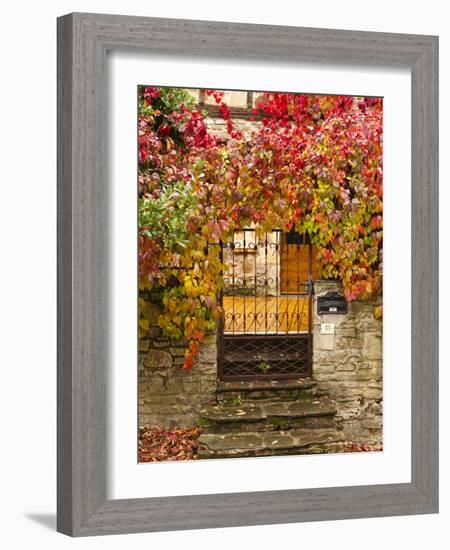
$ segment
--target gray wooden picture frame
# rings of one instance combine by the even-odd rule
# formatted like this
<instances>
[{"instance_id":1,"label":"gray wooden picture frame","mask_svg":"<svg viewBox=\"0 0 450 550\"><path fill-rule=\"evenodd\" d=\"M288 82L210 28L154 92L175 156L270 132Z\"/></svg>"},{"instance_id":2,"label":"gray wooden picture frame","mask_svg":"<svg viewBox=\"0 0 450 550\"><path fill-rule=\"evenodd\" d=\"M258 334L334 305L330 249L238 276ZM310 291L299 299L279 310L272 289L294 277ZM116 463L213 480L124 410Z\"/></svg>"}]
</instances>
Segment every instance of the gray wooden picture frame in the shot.
<instances>
[{"instance_id":1,"label":"gray wooden picture frame","mask_svg":"<svg viewBox=\"0 0 450 550\"><path fill-rule=\"evenodd\" d=\"M75 13L58 18L58 481L57 530L75 536L267 524L430 513L438 512L438 37L381 33ZM228 57L282 61L410 67L412 78L412 303L412 402L412 478L410 483L115 500L107 500L106 450L108 337L108 194L106 142L107 103L106 54L110 50L132 50L154 54Z\"/></svg>"}]
</instances>

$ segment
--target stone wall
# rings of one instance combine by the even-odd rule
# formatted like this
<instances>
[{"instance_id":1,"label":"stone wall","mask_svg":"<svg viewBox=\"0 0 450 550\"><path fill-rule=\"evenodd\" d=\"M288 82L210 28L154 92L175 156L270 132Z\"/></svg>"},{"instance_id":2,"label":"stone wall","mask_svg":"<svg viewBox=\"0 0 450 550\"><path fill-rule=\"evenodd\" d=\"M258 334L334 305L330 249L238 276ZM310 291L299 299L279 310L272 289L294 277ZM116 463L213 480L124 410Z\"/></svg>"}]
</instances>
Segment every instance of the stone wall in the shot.
<instances>
[{"instance_id":1,"label":"stone wall","mask_svg":"<svg viewBox=\"0 0 450 550\"><path fill-rule=\"evenodd\" d=\"M156 325L156 320L159 313L158 306L150 305L147 309L147 317L152 325L146 335L140 338L139 345L139 426L158 426L163 428L180 427L193 427L198 417L198 410L205 404L215 402L217 385L217 357L216 334L207 335L201 347L197 361L189 371L182 368L186 346L185 340L171 341L161 335L161 331Z\"/></svg>"},{"instance_id":2,"label":"stone wall","mask_svg":"<svg viewBox=\"0 0 450 550\"><path fill-rule=\"evenodd\" d=\"M331 290L341 290L340 283L325 281L314 281L313 354L313 377L318 383L319 392L330 395L336 402L338 413L338 421L348 440L367 443L382 443L382 322L373 317L375 303L351 302L347 314L317 315L317 298ZM217 378L217 348L215 335L208 335L201 349L198 360L191 370L182 370L183 357L186 346L184 341L172 342L162 336L156 322L159 311L156 305L148 308L149 332L140 340L139 361L139 425L157 425L164 428L194 426L198 417L198 411L204 404L216 402ZM254 254L230 253L225 251L224 260L235 272L235 277L242 278L244 272L250 286L256 270L256 279L262 276L263 265ZM227 92L226 100L230 107L244 110L248 105L247 92ZM227 138L226 123L221 117L210 116L206 119L210 130L223 138ZM246 135L260 122L244 117L233 117L236 127ZM335 333L331 335L321 334L321 323L334 323ZM268 259L268 271L267 278L271 279L275 264L275 256ZM200 95L198 90L189 90L199 102ZM206 98L206 104L214 105L213 98ZM269 288L264 291L272 295L276 289ZM253 106L258 96L255 92L252 96ZM254 242L254 235L249 241Z\"/></svg>"},{"instance_id":3,"label":"stone wall","mask_svg":"<svg viewBox=\"0 0 450 550\"><path fill-rule=\"evenodd\" d=\"M249 137L253 129L261 124L259 120L251 120L254 118L252 110L261 94L257 92L237 91L225 91L224 100L232 113L234 129L242 132L244 136ZM222 116L217 113L210 113L205 120L208 127L211 132L221 139L228 140L230 136L227 130L227 123ZM194 97L195 101L205 108L217 107L214 98L207 96L201 97L199 89L188 89L189 93ZM250 92L251 98L247 97Z\"/></svg>"},{"instance_id":4,"label":"stone wall","mask_svg":"<svg viewBox=\"0 0 450 550\"><path fill-rule=\"evenodd\" d=\"M382 322L374 318L374 302L351 302L347 314L317 314L317 298L331 290L341 290L339 282L315 281L313 332L313 378L317 382L319 393L330 395L335 400L338 413L337 420L347 439L355 442L372 443L382 443ZM150 322L150 331L139 341L139 425L159 426L165 428L178 427L191 427L196 424L199 409L205 404L217 402L217 347L215 334L208 335L201 348L198 359L191 370L182 369L186 344L184 340L172 341L162 336L160 329L155 325L160 309L152 304L147 310L146 316ZM321 334L322 323L334 323L334 334Z\"/></svg>"},{"instance_id":5,"label":"stone wall","mask_svg":"<svg viewBox=\"0 0 450 550\"><path fill-rule=\"evenodd\" d=\"M210 132L218 137L218 138L226 140L230 138L230 136L227 130L227 123L223 118L213 117L206 118L206 123ZM235 117L233 119L233 125L234 129L242 132L244 136L248 138L251 134L254 128L258 126L260 123L244 119L240 119Z\"/></svg>"},{"instance_id":6,"label":"stone wall","mask_svg":"<svg viewBox=\"0 0 450 550\"><path fill-rule=\"evenodd\" d=\"M217 347L215 334L208 335L202 345L197 361L189 371L182 368L186 346L186 341L171 342L161 335L161 330L155 325L160 312L157 306L153 304L147 308L146 315L150 323L150 328L146 336L139 339L139 425L159 426L163 428L178 427L193 427L198 417L198 411L204 404L216 402L217 376ZM248 107L247 92L232 92L226 91L225 100L230 107L251 111ZM229 135L226 128L226 122L221 116L209 116L206 120L209 129L221 138L228 139ZM248 136L257 122L250 121L247 117L242 118L238 117L235 121L235 127ZM188 89L196 101L200 101L200 91L196 89ZM254 262L249 254L246 260L247 273ZM213 98L205 97L205 105L214 106L215 102ZM243 254L236 254L236 261L243 263ZM259 94L252 94L252 106Z\"/></svg>"},{"instance_id":7,"label":"stone wall","mask_svg":"<svg viewBox=\"0 0 450 550\"><path fill-rule=\"evenodd\" d=\"M342 291L340 283L325 281L315 281L313 351L313 377L318 383L319 392L328 393L336 402L338 413L337 419L348 440L367 443L382 443L382 399L383 395L382 382L382 322L374 317L375 302L350 302L347 314L317 314L317 298L330 291ZM321 323L334 323L335 334L321 334Z\"/></svg>"}]
</instances>

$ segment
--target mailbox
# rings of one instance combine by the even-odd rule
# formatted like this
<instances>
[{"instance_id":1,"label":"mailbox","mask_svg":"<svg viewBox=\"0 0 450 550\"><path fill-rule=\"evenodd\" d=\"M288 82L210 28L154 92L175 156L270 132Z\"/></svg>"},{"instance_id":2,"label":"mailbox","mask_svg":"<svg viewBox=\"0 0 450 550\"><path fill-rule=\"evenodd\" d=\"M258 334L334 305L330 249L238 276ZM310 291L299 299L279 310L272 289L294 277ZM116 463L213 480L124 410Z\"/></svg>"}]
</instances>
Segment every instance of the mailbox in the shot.
<instances>
[{"instance_id":1,"label":"mailbox","mask_svg":"<svg viewBox=\"0 0 450 550\"><path fill-rule=\"evenodd\" d=\"M337 292L328 292L327 294L318 297L317 302L317 306L318 314L343 314L347 313L348 309L347 301L343 295Z\"/></svg>"}]
</instances>

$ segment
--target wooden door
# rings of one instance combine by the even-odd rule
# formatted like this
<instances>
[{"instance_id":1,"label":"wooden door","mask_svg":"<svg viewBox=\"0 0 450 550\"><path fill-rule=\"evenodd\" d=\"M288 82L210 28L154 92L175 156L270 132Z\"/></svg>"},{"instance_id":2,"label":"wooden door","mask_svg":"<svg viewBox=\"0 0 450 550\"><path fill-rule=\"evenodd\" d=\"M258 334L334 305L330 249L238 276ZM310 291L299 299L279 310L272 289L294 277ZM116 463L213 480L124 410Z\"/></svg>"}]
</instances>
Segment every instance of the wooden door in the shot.
<instances>
[{"instance_id":1,"label":"wooden door","mask_svg":"<svg viewBox=\"0 0 450 550\"><path fill-rule=\"evenodd\" d=\"M302 294L307 293L306 285L310 278L314 279L318 278L315 256L315 249L309 244L305 243L305 237L295 232L281 234L280 251L280 289L282 294ZM311 248L311 267L310 264L310 246Z\"/></svg>"}]
</instances>

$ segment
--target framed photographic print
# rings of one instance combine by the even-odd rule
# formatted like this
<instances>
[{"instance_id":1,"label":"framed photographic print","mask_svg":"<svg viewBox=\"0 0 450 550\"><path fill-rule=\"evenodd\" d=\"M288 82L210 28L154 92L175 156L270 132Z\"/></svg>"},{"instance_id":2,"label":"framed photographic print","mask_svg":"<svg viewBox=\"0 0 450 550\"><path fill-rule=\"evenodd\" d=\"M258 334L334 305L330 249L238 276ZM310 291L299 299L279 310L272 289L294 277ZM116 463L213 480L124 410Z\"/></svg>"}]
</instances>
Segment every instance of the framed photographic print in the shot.
<instances>
[{"instance_id":1,"label":"framed photographic print","mask_svg":"<svg viewBox=\"0 0 450 550\"><path fill-rule=\"evenodd\" d=\"M382 98L244 91L200 90L141 85L138 90L139 202L139 423L140 429L139 458L140 462L321 453L382 449L382 345L381 295L382 231Z\"/></svg>"},{"instance_id":2,"label":"framed photographic print","mask_svg":"<svg viewBox=\"0 0 450 550\"><path fill-rule=\"evenodd\" d=\"M58 20L58 531L75 536L431 513L438 510L437 215L438 108L437 37L71 13Z\"/></svg>"}]
</instances>

